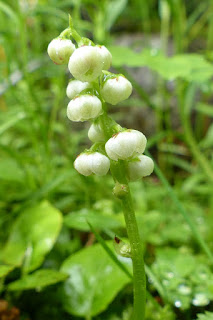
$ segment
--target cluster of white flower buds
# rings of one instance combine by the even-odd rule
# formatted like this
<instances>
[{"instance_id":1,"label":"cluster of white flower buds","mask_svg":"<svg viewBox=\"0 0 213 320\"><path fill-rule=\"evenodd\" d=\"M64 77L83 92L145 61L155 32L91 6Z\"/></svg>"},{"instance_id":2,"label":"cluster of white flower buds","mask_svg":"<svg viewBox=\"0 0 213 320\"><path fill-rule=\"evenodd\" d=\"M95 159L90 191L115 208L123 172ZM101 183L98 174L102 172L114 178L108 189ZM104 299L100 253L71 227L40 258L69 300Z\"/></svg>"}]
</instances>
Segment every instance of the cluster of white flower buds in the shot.
<instances>
[{"instance_id":1,"label":"cluster of white flower buds","mask_svg":"<svg viewBox=\"0 0 213 320\"><path fill-rule=\"evenodd\" d=\"M92 123L88 133L88 137L94 144L89 151L80 154L74 162L74 166L77 171L83 175L87 176L94 174L101 176L107 174L110 167L110 161L126 160L127 164L127 178L131 181L137 180L152 173L154 166L152 159L143 154L147 141L145 136L140 132L136 130L128 130L115 125L111 132L112 137L107 140L107 135L104 129L103 123L100 119L106 114L104 106L105 102L114 105L129 98L132 92L132 84L121 74L117 75L106 71L110 68L112 61L112 56L108 49L102 45L95 45L88 39L82 38L78 35L76 39L75 35L78 33L70 26L57 38L51 41L48 47L48 53L52 61L57 64L68 64L68 68L73 77L68 84L66 92L70 101L67 108L67 116L72 121L91 121ZM70 39L66 38L72 36L76 42L76 46Z\"/></svg>"}]
</instances>

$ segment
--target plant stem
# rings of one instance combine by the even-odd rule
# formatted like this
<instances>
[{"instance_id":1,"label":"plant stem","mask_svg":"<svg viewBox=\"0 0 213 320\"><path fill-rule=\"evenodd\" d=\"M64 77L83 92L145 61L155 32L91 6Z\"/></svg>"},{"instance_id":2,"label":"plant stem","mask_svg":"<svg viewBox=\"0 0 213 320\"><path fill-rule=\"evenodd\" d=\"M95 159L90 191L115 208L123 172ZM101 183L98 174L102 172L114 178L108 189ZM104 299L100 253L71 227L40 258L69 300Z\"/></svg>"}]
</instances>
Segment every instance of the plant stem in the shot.
<instances>
[{"instance_id":1,"label":"plant stem","mask_svg":"<svg viewBox=\"0 0 213 320\"><path fill-rule=\"evenodd\" d=\"M133 268L133 279L134 301L134 305L133 316L132 320L145 320L146 291L146 278L144 264L142 243L140 238L136 219L134 210L130 191L126 174L126 162L121 160L117 161L111 161L111 165L110 170L115 182L120 184L122 187L123 183L128 191L120 197L122 204L124 216L126 224L127 233L131 247ZM107 140L115 133L112 124L111 120L108 116L106 112L106 107L103 102L103 107L105 111L101 117L101 126L105 136Z\"/></svg>"},{"instance_id":2,"label":"plant stem","mask_svg":"<svg viewBox=\"0 0 213 320\"><path fill-rule=\"evenodd\" d=\"M144 320L145 318L146 291L146 279L144 266L143 255L143 250L136 219L131 196L130 190L127 195L122 198L122 205L126 224L127 232L131 247L133 268L133 276L134 298L134 305L133 320Z\"/></svg>"}]
</instances>

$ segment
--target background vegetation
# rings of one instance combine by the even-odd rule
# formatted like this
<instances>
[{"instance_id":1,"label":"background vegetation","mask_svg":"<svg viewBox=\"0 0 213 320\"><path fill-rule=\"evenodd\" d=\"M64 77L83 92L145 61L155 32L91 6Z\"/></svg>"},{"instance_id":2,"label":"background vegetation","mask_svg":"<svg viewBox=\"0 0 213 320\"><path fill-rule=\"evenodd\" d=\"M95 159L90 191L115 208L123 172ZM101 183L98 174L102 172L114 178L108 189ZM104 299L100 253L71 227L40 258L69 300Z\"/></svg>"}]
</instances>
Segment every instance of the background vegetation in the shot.
<instances>
[{"instance_id":1,"label":"background vegetation","mask_svg":"<svg viewBox=\"0 0 213 320\"><path fill-rule=\"evenodd\" d=\"M107 46L113 54L113 70L124 73L134 85L134 92L129 100L111 109L113 116L124 126L142 131L149 139L148 149L156 161L155 172L152 176L132 185L132 189L139 227L144 244L146 271L148 279L147 320L164 320L185 319L212 320L213 276L211 271L213 260L212 250L213 206L213 159L212 155L213 139L212 79L213 73L213 0L198 1L170 0L104 0L100 1L84 0L9 0L0 2L0 205L0 270L1 282L0 319L20 319L40 320L45 319L81 319L130 320L132 297L131 274L125 272L109 256L103 247L103 238L113 251L111 240L116 235L125 238L126 234L120 204L112 195L113 182L110 176L102 178L81 176L72 168L75 157L91 143L85 139L89 124L75 124L66 119L66 107L68 102L65 91L69 76L66 66L56 67L48 58L46 51L49 42L68 26L68 13L72 14L76 29L83 35L90 37L96 42ZM88 220L101 238L98 243L87 222ZM125 268L130 269L129 262L124 260Z\"/></svg>"}]
</instances>

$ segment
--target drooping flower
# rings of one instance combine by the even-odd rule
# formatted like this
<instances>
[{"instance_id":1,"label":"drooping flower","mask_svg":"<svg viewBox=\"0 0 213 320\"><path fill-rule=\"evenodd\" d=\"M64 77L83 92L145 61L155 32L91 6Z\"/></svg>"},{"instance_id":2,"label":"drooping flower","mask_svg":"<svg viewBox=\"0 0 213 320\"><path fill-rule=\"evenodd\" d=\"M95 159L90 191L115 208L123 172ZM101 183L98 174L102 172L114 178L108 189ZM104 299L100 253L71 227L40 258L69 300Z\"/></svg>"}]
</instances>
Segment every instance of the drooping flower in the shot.
<instances>
[{"instance_id":1,"label":"drooping flower","mask_svg":"<svg viewBox=\"0 0 213 320\"><path fill-rule=\"evenodd\" d=\"M57 39L54 39L49 43L47 51L50 58L54 63L59 65L68 63L69 60L75 49L75 45L73 44L71 40L59 38L55 38Z\"/></svg>"},{"instance_id":2,"label":"drooping flower","mask_svg":"<svg viewBox=\"0 0 213 320\"><path fill-rule=\"evenodd\" d=\"M109 139L105 145L105 149L108 156L113 160L118 161L119 159L124 160L130 159L139 155L143 153L145 149L147 141L147 140L144 134L139 131L131 129L124 131L116 134Z\"/></svg>"},{"instance_id":3,"label":"drooping flower","mask_svg":"<svg viewBox=\"0 0 213 320\"><path fill-rule=\"evenodd\" d=\"M103 46L97 45L99 46L96 46L101 56L102 64L102 70L108 70L110 67L112 63L112 56L108 49L105 46L101 45Z\"/></svg>"},{"instance_id":4,"label":"drooping flower","mask_svg":"<svg viewBox=\"0 0 213 320\"><path fill-rule=\"evenodd\" d=\"M73 76L75 78L83 82L91 82L97 79L100 75L102 71L103 64L102 63L101 55L97 47L89 46L83 46L79 48L75 50L75 51L70 58L68 66L70 72Z\"/></svg>"},{"instance_id":5,"label":"drooping flower","mask_svg":"<svg viewBox=\"0 0 213 320\"><path fill-rule=\"evenodd\" d=\"M68 84L66 91L68 98L72 99L84 90L92 87L91 83L79 81L79 80L72 79Z\"/></svg>"},{"instance_id":6,"label":"drooping flower","mask_svg":"<svg viewBox=\"0 0 213 320\"><path fill-rule=\"evenodd\" d=\"M91 141L95 143L95 142L99 142L104 141L104 133L101 128L99 124L97 124L93 123L90 127L88 131L88 137Z\"/></svg>"},{"instance_id":7,"label":"drooping flower","mask_svg":"<svg viewBox=\"0 0 213 320\"><path fill-rule=\"evenodd\" d=\"M94 95L86 94L82 95L80 95L71 100L68 105L67 110L67 115L70 120L76 122L81 121L81 122L93 119L100 115L102 112L102 104L99 98Z\"/></svg>"},{"instance_id":8,"label":"drooping flower","mask_svg":"<svg viewBox=\"0 0 213 320\"><path fill-rule=\"evenodd\" d=\"M124 76L120 75L118 77L112 78L107 79L103 84L103 85L100 91L103 98L106 102L115 105L120 102L125 100L128 99L132 92L132 85Z\"/></svg>"},{"instance_id":9,"label":"drooping flower","mask_svg":"<svg viewBox=\"0 0 213 320\"><path fill-rule=\"evenodd\" d=\"M148 176L153 172L154 168L154 164L153 160L149 157L145 155L140 155L136 158L138 159L134 159L128 163L127 170L127 174L130 181L135 181L140 179L143 177Z\"/></svg>"},{"instance_id":10,"label":"drooping flower","mask_svg":"<svg viewBox=\"0 0 213 320\"><path fill-rule=\"evenodd\" d=\"M75 169L81 174L87 176L91 175L93 173L99 176L101 176L106 175L110 167L110 162L108 158L104 155L98 152L93 152L95 153L83 153L78 156L75 161L74 164Z\"/></svg>"}]
</instances>

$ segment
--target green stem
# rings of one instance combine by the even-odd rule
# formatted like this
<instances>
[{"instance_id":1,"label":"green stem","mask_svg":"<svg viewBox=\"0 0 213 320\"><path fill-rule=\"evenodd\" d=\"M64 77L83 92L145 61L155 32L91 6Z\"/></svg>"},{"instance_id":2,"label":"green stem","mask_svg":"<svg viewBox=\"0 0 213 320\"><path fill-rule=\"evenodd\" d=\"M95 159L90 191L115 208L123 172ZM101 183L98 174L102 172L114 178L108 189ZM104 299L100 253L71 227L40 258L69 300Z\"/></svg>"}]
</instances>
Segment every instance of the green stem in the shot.
<instances>
[{"instance_id":1,"label":"green stem","mask_svg":"<svg viewBox=\"0 0 213 320\"><path fill-rule=\"evenodd\" d=\"M131 247L133 268L133 276L134 298L134 305L133 320L145 320L146 291L146 280L144 264L142 243L140 238L136 219L131 196L129 191L128 194L121 199L122 203L125 220L126 224L127 232Z\"/></svg>"},{"instance_id":2,"label":"green stem","mask_svg":"<svg viewBox=\"0 0 213 320\"><path fill-rule=\"evenodd\" d=\"M164 54L167 55L168 53L169 32L170 16L170 9L169 5L165 0L161 0L160 5L161 24L161 47Z\"/></svg>"},{"instance_id":3,"label":"green stem","mask_svg":"<svg viewBox=\"0 0 213 320\"><path fill-rule=\"evenodd\" d=\"M133 320L145 320L146 291L146 280L144 264L142 243L140 238L136 219L131 196L126 176L126 170L124 161L111 161L111 172L114 180L121 184L125 184L127 189L127 193L121 197L121 200L125 219L127 231L128 236L131 248L132 255L133 271L134 304ZM108 117L106 114L101 117L103 131L108 139L110 135L110 128L108 124Z\"/></svg>"},{"instance_id":4,"label":"green stem","mask_svg":"<svg viewBox=\"0 0 213 320\"><path fill-rule=\"evenodd\" d=\"M180 0L178 1L174 1L174 0L170 3L172 3L172 7L173 15L172 19L174 22L174 34L175 52L177 53L181 53L184 51L185 45L185 39L184 35L185 31L185 20L186 22L185 13L185 8L184 1Z\"/></svg>"}]
</instances>

